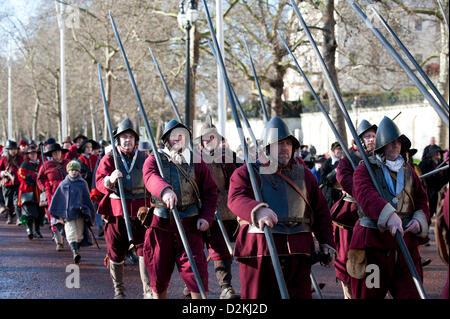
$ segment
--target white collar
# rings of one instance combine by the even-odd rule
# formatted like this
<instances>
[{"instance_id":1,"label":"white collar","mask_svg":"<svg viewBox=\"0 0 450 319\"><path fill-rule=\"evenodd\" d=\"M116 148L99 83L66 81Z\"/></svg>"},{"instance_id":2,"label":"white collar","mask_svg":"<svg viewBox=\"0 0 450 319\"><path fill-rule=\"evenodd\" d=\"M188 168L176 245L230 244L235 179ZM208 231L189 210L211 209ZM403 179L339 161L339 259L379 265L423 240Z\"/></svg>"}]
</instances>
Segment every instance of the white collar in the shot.
<instances>
[{"instance_id":1,"label":"white collar","mask_svg":"<svg viewBox=\"0 0 450 319\"><path fill-rule=\"evenodd\" d=\"M187 148L185 148L183 152L179 153L177 152L173 152L166 147L162 149L162 153L163 152L168 155L169 159L174 162L177 162L178 164L182 164L182 162L189 164L191 163L191 153L189 149Z\"/></svg>"}]
</instances>

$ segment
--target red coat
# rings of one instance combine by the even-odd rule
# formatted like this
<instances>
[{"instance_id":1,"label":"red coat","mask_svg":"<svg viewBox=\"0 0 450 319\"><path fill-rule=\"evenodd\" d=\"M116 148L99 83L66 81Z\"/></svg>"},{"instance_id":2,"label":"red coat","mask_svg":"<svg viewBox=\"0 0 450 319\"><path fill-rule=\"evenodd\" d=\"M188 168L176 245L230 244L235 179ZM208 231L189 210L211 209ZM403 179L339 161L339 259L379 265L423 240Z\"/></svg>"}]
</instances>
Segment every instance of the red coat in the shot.
<instances>
[{"instance_id":1,"label":"red coat","mask_svg":"<svg viewBox=\"0 0 450 319\"><path fill-rule=\"evenodd\" d=\"M40 190L46 192L48 206L50 206L52 197L58 186L64 179L67 174L66 167L70 160L66 159L62 159L60 163L53 160L46 161L41 167L38 173L37 180L37 184Z\"/></svg>"},{"instance_id":2,"label":"red coat","mask_svg":"<svg viewBox=\"0 0 450 319\"><path fill-rule=\"evenodd\" d=\"M374 222L378 222L380 214L388 202L378 194L367 170L365 163L361 163L356 169L353 178L353 183L354 187L353 192L354 197L367 217L371 218ZM353 234L350 248L361 249L368 247L374 247L382 249L399 249L396 239L391 235L389 231L381 232L377 229L373 229L361 226L358 220L353 230ZM413 191L411 195L414 200L415 209L423 211L427 219L429 219L429 212L427 195L420 180L415 172L411 167L413 182ZM407 232L404 236L404 240L406 244L410 249L415 247L420 244L419 237Z\"/></svg>"},{"instance_id":3,"label":"red coat","mask_svg":"<svg viewBox=\"0 0 450 319\"><path fill-rule=\"evenodd\" d=\"M333 237L330 214L326 200L318 186L316 179L309 169L305 169L305 182L309 201L314 211L314 222L312 226L313 231L320 244L328 244L330 247L335 248ZM252 223L251 218L251 213L253 209L262 203L255 200L250 180L247 169L247 163L235 170L231 178L228 199L228 206L232 212L242 220ZM270 256L269 251L264 234L258 233L249 233L249 224L241 226L236 242L234 253L236 257L245 257ZM289 235L273 234L275 245L279 255L304 254L312 254L313 238L311 233L298 233ZM255 175L259 186L257 187L261 187L259 176Z\"/></svg>"},{"instance_id":4,"label":"red coat","mask_svg":"<svg viewBox=\"0 0 450 319\"><path fill-rule=\"evenodd\" d=\"M23 161L23 157L19 154L18 153L17 158L17 159L15 163L11 160L9 160L8 155L4 156L0 158L0 171L9 171L14 178L14 182L9 178L2 178L2 185L7 186L17 185L16 186L20 185L20 182L17 176L17 173L19 168Z\"/></svg>"},{"instance_id":5,"label":"red coat","mask_svg":"<svg viewBox=\"0 0 450 319\"><path fill-rule=\"evenodd\" d=\"M123 216L123 211L121 201L120 199L110 198L109 194L113 193L113 190L106 188L104 184L105 181L105 177L109 176L115 170L114 159L111 152L104 155L100 161L97 169L95 177L95 181L96 189L101 193L105 195L102 199L99 204L97 213L107 216ZM143 198L141 199L126 199L126 204L129 217L135 217L140 207L146 206L150 206L150 200Z\"/></svg>"},{"instance_id":6,"label":"red coat","mask_svg":"<svg viewBox=\"0 0 450 319\"><path fill-rule=\"evenodd\" d=\"M26 193L33 192L35 195L35 199L38 203L40 193L39 189L37 185L37 175L39 170L42 165L40 161L38 165L31 163L27 160L28 161L24 161L18 171L18 177L20 182L18 198L18 205L20 206L22 205L21 201L21 197L22 193ZM31 185L30 182L27 178L27 176L30 176L32 181Z\"/></svg>"},{"instance_id":7,"label":"red coat","mask_svg":"<svg viewBox=\"0 0 450 319\"><path fill-rule=\"evenodd\" d=\"M69 149L69 151L62 155L64 159L66 159L70 160L75 159L79 156L77 144L73 144Z\"/></svg>"},{"instance_id":8,"label":"red coat","mask_svg":"<svg viewBox=\"0 0 450 319\"><path fill-rule=\"evenodd\" d=\"M213 221L218 198L218 193L217 186L206 163L194 154L195 158L194 162L195 180L199 188L202 206L199 210L199 215L195 217L205 219L211 225ZM143 172L144 176L144 180L147 190L153 195L161 199L160 195L162 190L168 187L172 187L164 180L163 180L159 172L154 155L150 155L147 159L144 164ZM160 218L159 216L154 215L153 217L151 226L157 228L161 228L166 230L176 232L176 225L169 223L169 219ZM196 227L192 218L184 218L182 221L186 231Z\"/></svg>"},{"instance_id":9,"label":"red coat","mask_svg":"<svg viewBox=\"0 0 450 319\"><path fill-rule=\"evenodd\" d=\"M90 154L89 158L88 158L83 154L81 154L78 158L80 161L88 167L91 173L93 173L98 159L98 155L96 155ZM89 186L90 188L90 185Z\"/></svg>"}]
</instances>

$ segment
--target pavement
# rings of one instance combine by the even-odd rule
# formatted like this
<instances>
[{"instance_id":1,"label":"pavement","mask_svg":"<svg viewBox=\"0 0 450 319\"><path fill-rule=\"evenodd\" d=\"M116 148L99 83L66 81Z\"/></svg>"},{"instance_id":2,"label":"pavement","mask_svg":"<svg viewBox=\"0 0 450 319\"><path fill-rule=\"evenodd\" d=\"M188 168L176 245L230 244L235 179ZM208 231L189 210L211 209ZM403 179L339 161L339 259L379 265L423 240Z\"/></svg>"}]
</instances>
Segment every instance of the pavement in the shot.
<instances>
[{"instance_id":1,"label":"pavement","mask_svg":"<svg viewBox=\"0 0 450 319\"><path fill-rule=\"evenodd\" d=\"M95 246L80 248L81 262L78 267L74 267L72 260L72 254L66 242L64 251L56 251L56 246L52 239L48 225L44 225L41 230L44 239L29 240L26 235L25 226L5 225L6 219L2 216L0 220L0 299L111 299L113 295L113 288L108 269L104 266L103 261L106 254L106 245L103 237L97 239L100 249ZM430 247L421 246L420 251L423 258L432 258L432 263L424 268L424 289L430 299L438 299L446 282L448 267L439 259L434 240L433 228L430 232ZM318 283L325 283L322 293L325 299L344 299L340 284L336 282L334 268L327 269L317 264L311 268ZM140 279L138 266L130 264L125 266L125 285L128 298L138 299L142 298L142 285ZM184 284L175 267L171 280L168 292L168 299L184 299L182 292ZM215 277L212 260L208 265L210 291L208 297L212 299L218 299L221 292ZM232 264L233 286L236 292L240 292L239 272L237 262ZM79 273L79 281L74 280ZM317 298L315 293L312 298Z\"/></svg>"}]
</instances>

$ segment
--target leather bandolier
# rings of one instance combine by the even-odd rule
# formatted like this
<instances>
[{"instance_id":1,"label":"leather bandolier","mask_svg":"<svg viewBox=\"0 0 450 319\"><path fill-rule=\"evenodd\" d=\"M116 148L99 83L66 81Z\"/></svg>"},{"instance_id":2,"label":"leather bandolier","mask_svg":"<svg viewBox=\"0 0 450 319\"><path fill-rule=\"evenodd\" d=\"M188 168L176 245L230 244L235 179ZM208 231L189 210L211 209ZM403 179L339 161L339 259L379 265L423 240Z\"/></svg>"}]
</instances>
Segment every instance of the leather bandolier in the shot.
<instances>
[{"instance_id":1,"label":"leather bandolier","mask_svg":"<svg viewBox=\"0 0 450 319\"><path fill-rule=\"evenodd\" d=\"M231 212L227 205L228 195L228 188L227 177L223 168L223 164L219 163L210 163L212 164L207 164L210 170L212 176L218 188L218 196L217 211L222 220L236 220L236 216Z\"/></svg>"},{"instance_id":2,"label":"leather bandolier","mask_svg":"<svg viewBox=\"0 0 450 319\"><path fill-rule=\"evenodd\" d=\"M178 200L176 205L180 218L183 218L195 216L199 214L199 207L200 203L199 198L193 185L195 182L195 172L193 163L189 164L185 163L175 165L174 163L169 160L166 154L160 152L164 179L172 188L176 195ZM156 196L152 195L152 206L154 206L154 214L162 218L170 218L171 214L166 205ZM187 175L186 177L183 172L181 172L177 165L181 167Z\"/></svg>"},{"instance_id":3,"label":"leather bandolier","mask_svg":"<svg viewBox=\"0 0 450 319\"><path fill-rule=\"evenodd\" d=\"M402 221L403 227L410 221L414 213L415 209L414 201L412 197L413 187L412 169L408 164L404 163L404 188L396 197L390 192L382 170L381 165L374 157L370 157L370 162L375 175L376 180L382 191L381 197L393 206L396 210L396 212ZM361 226L371 228L378 229L375 221L365 216L362 210L358 210L359 218ZM395 186L397 175L398 174L389 170L392 179Z\"/></svg>"},{"instance_id":4,"label":"leather bandolier","mask_svg":"<svg viewBox=\"0 0 450 319\"><path fill-rule=\"evenodd\" d=\"M280 170L280 173L291 180L296 185L303 195L303 196L281 176L277 174L259 174L261 181L261 190L264 201L278 216L278 223L272 229L272 233L285 234L293 234L312 231L313 217L311 209L309 205L303 197L308 198L305 179L304 167L297 162L289 168ZM256 226L252 225L250 232L262 232Z\"/></svg>"},{"instance_id":5,"label":"leather bandolier","mask_svg":"<svg viewBox=\"0 0 450 319\"><path fill-rule=\"evenodd\" d=\"M339 216L339 210L341 210L344 203L342 201L353 203L357 204L356 199L355 201L354 197L347 193L345 193L339 205L336 209L336 212L331 211L332 220L333 224L337 225L337 226L345 229L352 230L359 216L355 215L355 219L351 221L352 224L349 223L350 219L348 218L345 219L345 222L343 222L337 218L336 220L336 215ZM354 164L356 168L359 164L361 160L356 154L356 152L352 152L350 155L350 159ZM358 213L356 214L360 215L361 214L359 205L357 205L357 209Z\"/></svg>"},{"instance_id":6,"label":"leather bandolier","mask_svg":"<svg viewBox=\"0 0 450 319\"><path fill-rule=\"evenodd\" d=\"M144 181L142 171L144 163L146 159L146 154L142 152L136 150L137 156L133 167L129 173L127 171L119 157L119 165L118 169L119 169L123 176L122 181L125 195L125 199L129 199L131 200L144 198L146 193ZM131 165L134 157L124 157L126 161L128 168ZM120 199L119 195L115 193L112 193L109 198Z\"/></svg>"}]
</instances>

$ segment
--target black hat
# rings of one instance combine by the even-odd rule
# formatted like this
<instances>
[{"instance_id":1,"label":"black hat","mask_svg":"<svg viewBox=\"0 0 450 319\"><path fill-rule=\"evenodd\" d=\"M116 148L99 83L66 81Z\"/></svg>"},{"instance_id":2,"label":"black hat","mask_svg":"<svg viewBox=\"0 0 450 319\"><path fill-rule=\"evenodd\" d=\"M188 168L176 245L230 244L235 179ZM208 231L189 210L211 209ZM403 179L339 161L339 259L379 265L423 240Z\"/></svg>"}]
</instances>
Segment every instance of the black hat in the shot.
<instances>
[{"instance_id":1,"label":"black hat","mask_svg":"<svg viewBox=\"0 0 450 319\"><path fill-rule=\"evenodd\" d=\"M40 154L40 150L39 149L35 144L31 144L28 148L26 152L24 153L28 154L34 152L38 153L39 154Z\"/></svg>"},{"instance_id":2,"label":"black hat","mask_svg":"<svg viewBox=\"0 0 450 319\"><path fill-rule=\"evenodd\" d=\"M129 118L128 117L123 120L113 132L113 136L115 140L116 139L120 136L119 135L127 131L129 131L135 135L135 142L136 144L139 140L139 136L134 129L133 124Z\"/></svg>"},{"instance_id":3,"label":"black hat","mask_svg":"<svg viewBox=\"0 0 450 319\"><path fill-rule=\"evenodd\" d=\"M401 139L400 140L402 144L402 148L401 152L403 153L407 151L411 147L411 143L409 139L405 135L401 133L396 124L389 118L385 116L380 123L377 130L376 137L376 147L374 151L378 153L382 151L383 147L397 139Z\"/></svg>"},{"instance_id":4,"label":"black hat","mask_svg":"<svg viewBox=\"0 0 450 319\"><path fill-rule=\"evenodd\" d=\"M291 132L291 131L285 122L278 116L274 116L270 121L266 123L264 130L263 142L262 146L265 147L283 140L289 138L292 140L293 146L293 151L300 147L300 143L297 139ZM275 128L277 133L275 135Z\"/></svg>"},{"instance_id":5,"label":"black hat","mask_svg":"<svg viewBox=\"0 0 450 319\"><path fill-rule=\"evenodd\" d=\"M8 140L5 146L5 149L17 149L19 148L16 142L11 140Z\"/></svg>"},{"instance_id":6,"label":"black hat","mask_svg":"<svg viewBox=\"0 0 450 319\"><path fill-rule=\"evenodd\" d=\"M411 158L412 157L419 151L417 149L411 148L410 149L409 148L407 152Z\"/></svg>"},{"instance_id":7,"label":"black hat","mask_svg":"<svg viewBox=\"0 0 450 319\"><path fill-rule=\"evenodd\" d=\"M190 130L183 124L174 119L172 119L172 120L168 122L164 129L161 139L164 142L166 142L166 140L169 136L171 131L176 128L178 127L185 128L189 133L190 138L192 137L191 134Z\"/></svg>"},{"instance_id":8,"label":"black hat","mask_svg":"<svg viewBox=\"0 0 450 319\"><path fill-rule=\"evenodd\" d=\"M80 134L76 136L73 140L73 143L76 143L77 139L82 138L83 140L83 141L88 139L88 137L87 137L80 133Z\"/></svg>"},{"instance_id":9,"label":"black hat","mask_svg":"<svg viewBox=\"0 0 450 319\"><path fill-rule=\"evenodd\" d=\"M53 152L59 150L63 152L61 153L65 153L69 151L66 149L62 149L60 145L61 144L55 143L51 143L53 144L47 144L44 151L44 156L50 157L52 153Z\"/></svg>"},{"instance_id":10,"label":"black hat","mask_svg":"<svg viewBox=\"0 0 450 319\"><path fill-rule=\"evenodd\" d=\"M83 153L85 148L88 143L91 143L92 145L92 149L98 149L99 147L99 145L95 140L91 139L85 139L77 150L78 153Z\"/></svg>"},{"instance_id":11,"label":"black hat","mask_svg":"<svg viewBox=\"0 0 450 319\"><path fill-rule=\"evenodd\" d=\"M376 132L377 130L377 125L373 124L374 125L370 124L367 120L362 120L360 124L358 125L357 130L357 134L359 138L362 138L362 135L369 130L372 129Z\"/></svg>"}]
</instances>

